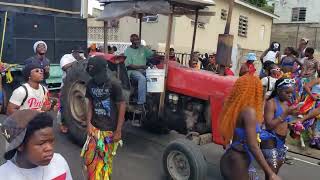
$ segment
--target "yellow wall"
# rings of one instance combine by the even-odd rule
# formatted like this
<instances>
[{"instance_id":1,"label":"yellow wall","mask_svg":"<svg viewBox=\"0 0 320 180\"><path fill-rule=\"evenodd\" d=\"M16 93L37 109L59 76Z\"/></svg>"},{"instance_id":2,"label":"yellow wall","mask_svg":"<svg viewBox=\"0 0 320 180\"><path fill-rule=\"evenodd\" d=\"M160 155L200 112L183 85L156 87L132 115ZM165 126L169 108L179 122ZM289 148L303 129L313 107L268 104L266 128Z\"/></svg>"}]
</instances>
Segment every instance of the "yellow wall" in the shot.
<instances>
[{"instance_id":1,"label":"yellow wall","mask_svg":"<svg viewBox=\"0 0 320 180\"><path fill-rule=\"evenodd\" d=\"M234 45L238 44L241 48L262 51L266 49L269 46L271 33L272 22L272 18L261 14L248 8L236 4L233 13L230 33L234 35ZM221 19L221 9L228 10L228 5L226 1L222 0L215 0L216 6L210 8L217 14L211 18L210 23L206 24L204 29L198 28L197 36L196 41L196 51L205 52L215 52L217 47L218 35L224 32L225 25L226 21ZM174 45L177 52L190 52L193 30L190 19L183 17L176 18L176 21L174 35ZM247 37L238 37L238 30L239 16L242 15L248 17L248 32ZM262 41L260 33L262 25L265 27L265 31L264 36Z\"/></svg>"}]
</instances>

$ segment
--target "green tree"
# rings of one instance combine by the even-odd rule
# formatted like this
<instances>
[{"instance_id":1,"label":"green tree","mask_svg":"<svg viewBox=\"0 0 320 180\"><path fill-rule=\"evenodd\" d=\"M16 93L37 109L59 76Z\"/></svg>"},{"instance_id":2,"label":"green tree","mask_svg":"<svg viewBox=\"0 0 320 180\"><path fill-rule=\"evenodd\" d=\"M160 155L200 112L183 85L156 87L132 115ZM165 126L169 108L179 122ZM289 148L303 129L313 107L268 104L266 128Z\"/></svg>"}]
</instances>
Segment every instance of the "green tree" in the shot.
<instances>
[{"instance_id":1,"label":"green tree","mask_svg":"<svg viewBox=\"0 0 320 180\"><path fill-rule=\"evenodd\" d=\"M244 0L251 4L259 7L263 7L267 5L267 1L265 0Z\"/></svg>"}]
</instances>

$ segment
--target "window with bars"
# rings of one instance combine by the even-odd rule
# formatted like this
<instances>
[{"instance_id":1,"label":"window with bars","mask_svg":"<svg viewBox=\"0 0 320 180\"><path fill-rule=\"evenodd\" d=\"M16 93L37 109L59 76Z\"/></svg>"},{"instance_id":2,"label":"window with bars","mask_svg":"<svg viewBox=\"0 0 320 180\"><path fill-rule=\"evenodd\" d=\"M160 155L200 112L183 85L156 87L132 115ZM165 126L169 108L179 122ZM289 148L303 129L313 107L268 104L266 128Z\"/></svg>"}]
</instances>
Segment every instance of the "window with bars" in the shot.
<instances>
[{"instance_id":1,"label":"window with bars","mask_svg":"<svg viewBox=\"0 0 320 180\"><path fill-rule=\"evenodd\" d=\"M158 15L153 15L149 16L144 16L142 20L143 22L150 23L157 23L158 21L158 17L159 19Z\"/></svg>"},{"instance_id":2,"label":"window with bars","mask_svg":"<svg viewBox=\"0 0 320 180\"><path fill-rule=\"evenodd\" d=\"M292 8L292 22L302 21L306 21L306 15L307 9L303 7L300 7L296 8Z\"/></svg>"},{"instance_id":3,"label":"window with bars","mask_svg":"<svg viewBox=\"0 0 320 180\"><path fill-rule=\"evenodd\" d=\"M248 17L242 16L240 14L239 20L238 35L242 37L247 37L248 25Z\"/></svg>"},{"instance_id":4,"label":"window with bars","mask_svg":"<svg viewBox=\"0 0 320 180\"><path fill-rule=\"evenodd\" d=\"M221 9L221 19L223 20L227 20L228 12L227 10L223 9Z\"/></svg>"}]
</instances>

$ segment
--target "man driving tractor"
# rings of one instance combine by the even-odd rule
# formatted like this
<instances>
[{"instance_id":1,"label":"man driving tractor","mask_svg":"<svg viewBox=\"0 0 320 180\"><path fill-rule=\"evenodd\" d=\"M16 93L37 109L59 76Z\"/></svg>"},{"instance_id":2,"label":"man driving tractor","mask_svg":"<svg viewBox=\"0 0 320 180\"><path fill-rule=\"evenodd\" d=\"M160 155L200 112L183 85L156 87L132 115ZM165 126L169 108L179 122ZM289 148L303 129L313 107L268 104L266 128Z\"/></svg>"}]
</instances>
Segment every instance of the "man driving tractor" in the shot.
<instances>
[{"instance_id":1,"label":"man driving tractor","mask_svg":"<svg viewBox=\"0 0 320 180\"><path fill-rule=\"evenodd\" d=\"M146 63L147 65L147 59L151 57L154 53L149 49L142 45L141 46L141 41L139 36L137 34L133 34L130 36L130 40L132 44L132 45L125 50L125 54L126 58L125 64L127 68L129 77L134 80L138 82L138 99L137 103L139 107L137 108L142 109L143 109L146 101L146 82L145 71L147 68Z\"/></svg>"}]
</instances>

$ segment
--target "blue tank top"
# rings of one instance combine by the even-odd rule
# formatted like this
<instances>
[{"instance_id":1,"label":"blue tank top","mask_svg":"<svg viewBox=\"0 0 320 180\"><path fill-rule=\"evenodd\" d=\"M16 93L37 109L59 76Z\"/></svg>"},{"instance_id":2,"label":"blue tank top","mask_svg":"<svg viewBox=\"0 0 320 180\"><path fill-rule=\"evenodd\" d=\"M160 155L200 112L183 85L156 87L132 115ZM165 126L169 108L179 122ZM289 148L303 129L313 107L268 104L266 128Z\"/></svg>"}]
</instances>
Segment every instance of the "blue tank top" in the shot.
<instances>
[{"instance_id":1,"label":"blue tank top","mask_svg":"<svg viewBox=\"0 0 320 180\"><path fill-rule=\"evenodd\" d=\"M269 140L275 140L276 142L276 147L279 148L279 149L284 147L285 141L278 136L275 132L276 131L270 130L262 130L260 133L260 137L262 141ZM282 115L284 111L280 103L280 99L279 101L278 97L275 97L276 106L276 110L274 114L274 118L276 118ZM289 116L285 118L286 123L287 122L290 122L291 118L290 116Z\"/></svg>"},{"instance_id":2,"label":"blue tank top","mask_svg":"<svg viewBox=\"0 0 320 180\"><path fill-rule=\"evenodd\" d=\"M317 84L313 86L311 90L311 93L314 94L320 94L320 84Z\"/></svg>"},{"instance_id":3,"label":"blue tank top","mask_svg":"<svg viewBox=\"0 0 320 180\"><path fill-rule=\"evenodd\" d=\"M274 118L277 118L282 115L284 111L280 103L280 99L279 101L278 97L273 98L275 99L276 106L276 110L274 114ZM286 117L285 120L286 122L290 122L291 119L290 116Z\"/></svg>"},{"instance_id":4,"label":"blue tank top","mask_svg":"<svg viewBox=\"0 0 320 180\"><path fill-rule=\"evenodd\" d=\"M236 136L237 134L238 139L237 141L233 141L231 145L232 149L233 148L238 145L242 145L244 149L249 156L250 158L250 163L254 158L250 150L246 141L247 141L246 133L244 128L236 128L235 131ZM258 135L261 131L261 129L259 125L259 124L256 124L256 132Z\"/></svg>"}]
</instances>

